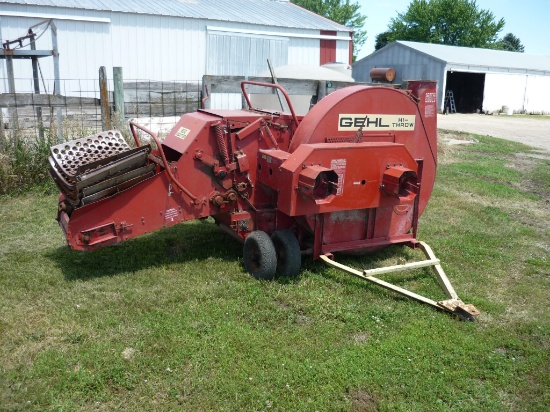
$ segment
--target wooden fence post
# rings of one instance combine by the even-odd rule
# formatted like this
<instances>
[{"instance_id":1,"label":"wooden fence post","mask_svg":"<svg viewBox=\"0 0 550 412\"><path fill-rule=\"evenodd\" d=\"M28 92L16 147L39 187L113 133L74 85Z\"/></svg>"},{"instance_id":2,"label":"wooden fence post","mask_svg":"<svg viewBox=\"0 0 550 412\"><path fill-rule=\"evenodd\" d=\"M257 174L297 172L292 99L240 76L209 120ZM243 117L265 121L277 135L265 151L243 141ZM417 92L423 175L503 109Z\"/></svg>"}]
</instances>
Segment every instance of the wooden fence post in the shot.
<instances>
[{"instance_id":1,"label":"wooden fence post","mask_svg":"<svg viewBox=\"0 0 550 412\"><path fill-rule=\"evenodd\" d=\"M110 115L110 111L107 80L106 68L102 65L99 70L99 80L100 98L102 125L103 130L108 130L112 129L112 124Z\"/></svg>"},{"instance_id":2,"label":"wooden fence post","mask_svg":"<svg viewBox=\"0 0 550 412\"><path fill-rule=\"evenodd\" d=\"M40 94L39 75L38 61L38 57L33 56L31 59L33 75L34 93L36 94ZM39 138L44 142L44 129L42 115L42 107L36 107L35 110L38 124L38 128ZM32 34L31 40L30 44L31 50L36 50L36 40L35 42L36 35Z\"/></svg>"},{"instance_id":3,"label":"wooden fence post","mask_svg":"<svg viewBox=\"0 0 550 412\"><path fill-rule=\"evenodd\" d=\"M3 145L6 138L5 139L4 124L3 113L3 109L4 108L0 107L0 149L4 150L3 149Z\"/></svg>"},{"instance_id":4,"label":"wooden fence post","mask_svg":"<svg viewBox=\"0 0 550 412\"><path fill-rule=\"evenodd\" d=\"M7 69L8 81L9 93L13 93L15 97L15 82L13 62L13 56L6 56L6 65ZM16 137L18 130L18 115L17 108L13 107L8 109L8 113L10 125L9 126L11 130L12 137Z\"/></svg>"},{"instance_id":5,"label":"wooden fence post","mask_svg":"<svg viewBox=\"0 0 550 412\"><path fill-rule=\"evenodd\" d=\"M57 39L57 28L53 20L50 20L50 24L52 40L52 52L54 68L54 95L61 95L60 78L59 57ZM62 111L61 107L57 107L56 112L57 125L58 137L58 142L61 144L64 140L63 136L62 121Z\"/></svg>"},{"instance_id":6,"label":"wooden fence post","mask_svg":"<svg viewBox=\"0 0 550 412\"><path fill-rule=\"evenodd\" d=\"M114 109L116 116L117 127L122 128L125 121L124 93L123 80L123 72L122 67L113 67L114 97Z\"/></svg>"},{"instance_id":7,"label":"wooden fence post","mask_svg":"<svg viewBox=\"0 0 550 412\"><path fill-rule=\"evenodd\" d=\"M201 108L206 109L210 109L211 107L211 99L212 87L211 83L210 76L205 75L203 76L202 87L202 97Z\"/></svg>"}]
</instances>

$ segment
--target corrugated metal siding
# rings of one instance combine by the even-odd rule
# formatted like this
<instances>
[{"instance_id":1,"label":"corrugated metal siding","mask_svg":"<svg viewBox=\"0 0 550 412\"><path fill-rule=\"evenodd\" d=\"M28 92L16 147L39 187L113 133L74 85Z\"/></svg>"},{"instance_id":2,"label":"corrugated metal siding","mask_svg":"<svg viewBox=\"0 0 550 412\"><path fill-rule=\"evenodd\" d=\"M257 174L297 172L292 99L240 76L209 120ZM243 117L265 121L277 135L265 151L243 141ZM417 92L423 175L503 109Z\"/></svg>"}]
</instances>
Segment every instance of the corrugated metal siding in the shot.
<instances>
[{"instance_id":1,"label":"corrugated metal siding","mask_svg":"<svg viewBox=\"0 0 550 412\"><path fill-rule=\"evenodd\" d=\"M336 43L336 62L341 62L345 63L350 64L352 63L350 53L350 47L351 43L350 42L345 40L341 41L337 40ZM344 36L338 36L343 38L344 39L349 39L348 35Z\"/></svg>"},{"instance_id":2,"label":"corrugated metal siding","mask_svg":"<svg viewBox=\"0 0 550 412\"><path fill-rule=\"evenodd\" d=\"M266 60L268 55L276 66L285 64L318 65L320 56L320 42L319 38L295 37L283 37L286 33L300 36L319 35L319 30L278 26L263 27L256 24L230 22L216 23L216 26L238 30L252 30L280 33L281 36L243 35L225 32L216 36L216 42L235 42L235 37L248 38L247 49L242 49L244 43L234 43L221 58L214 58L225 45L209 50L207 28L213 22L205 19L188 18L86 9L75 10L58 6L71 3L74 7L77 2L56 2L53 7L41 7L33 4L41 2L1 3L4 11L72 16L99 18L106 22L56 20L60 58L61 94L91 96L96 94L98 87L98 70L100 66L106 66L108 77L112 77L112 66L122 66L125 80L161 80L200 81L207 68L213 73L226 73L242 75L251 75L266 68ZM29 27L39 22L40 18L18 17L1 17L1 39L14 39L24 35ZM18 92L32 92L32 69L29 61L15 61L15 74L19 79L15 87ZM336 41L336 60L347 62L349 49L349 32L338 32L343 41ZM43 58L40 62L48 93L53 93L53 59ZM212 103L220 99L220 108L240 107L240 96L226 96L222 98L213 98ZM38 49L51 49L51 36L47 32L38 42ZM0 91L7 91L5 67L2 63ZM96 1L79 2L82 7L92 7Z\"/></svg>"},{"instance_id":3,"label":"corrugated metal siding","mask_svg":"<svg viewBox=\"0 0 550 412\"><path fill-rule=\"evenodd\" d=\"M133 13L170 16L254 24L261 25L322 30L332 30L350 32L350 29L314 14L287 1L261 0L134 0L130 1L122 0L111 0L107 1L97 0L20 0L16 1L6 1L5 3L54 7L114 12Z\"/></svg>"},{"instance_id":4,"label":"corrugated metal siding","mask_svg":"<svg viewBox=\"0 0 550 412\"><path fill-rule=\"evenodd\" d=\"M398 84L406 80L435 80L437 83L437 96L438 108L443 107L446 75L446 63L425 54L400 44L402 42L396 42L381 49L353 64L353 76L356 81L367 82L371 81L369 74L371 69L377 67L393 67L396 71L396 76L394 83Z\"/></svg>"},{"instance_id":5,"label":"corrugated metal siding","mask_svg":"<svg viewBox=\"0 0 550 412\"><path fill-rule=\"evenodd\" d=\"M274 67L286 65L288 61L288 38L263 36L255 37L226 33L215 32L208 32L208 52L206 68L206 74L213 75L236 75L253 76L267 68L267 59L270 59ZM211 94L211 107L218 109L240 109L242 105L241 95L237 93L222 94Z\"/></svg>"},{"instance_id":6,"label":"corrugated metal siding","mask_svg":"<svg viewBox=\"0 0 550 412\"><path fill-rule=\"evenodd\" d=\"M419 79L430 80L438 80L440 71L444 68L444 64L428 56L417 53L410 49L397 44L375 53L357 62L353 66L353 76L357 81L370 82L369 74L371 69L377 67L393 67L396 71L395 83L400 83L405 80Z\"/></svg>"},{"instance_id":7,"label":"corrugated metal siding","mask_svg":"<svg viewBox=\"0 0 550 412\"><path fill-rule=\"evenodd\" d=\"M289 55L288 60L290 64L305 65L318 65L320 57L320 50L319 43L320 43L318 39L309 39L302 38L298 39L293 39L289 46Z\"/></svg>"},{"instance_id":8,"label":"corrugated metal siding","mask_svg":"<svg viewBox=\"0 0 550 412\"><path fill-rule=\"evenodd\" d=\"M124 67L124 78L133 79L162 80L200 80L205 71L206 37L205 33L207 22L199 20L120 13L111 13L112 22L111 27L112 34L111 39L113 50L113 65Z\"/></svg>"},{"instance_id":9,"label":"corrugated metal siding","mask_svg":"<svg viewBox=\"0 0 550 412\"><path fill-rule=\"evenodd\" d=\"M504 72L545 72L538 75L550 75L550 56L486 49L462 47L434 44L403 41L396 42L418 52L426 54L452 65L467 67L474 71L476 67L481 71Z\"/></svg>"},{"instance_id":10,"label":"corrugated metal siding","mask_svg":"<svg viewBox=\"0 0 550 412\"><path fill-rule=\"evenodd\" d=\"M327 63L336 62L336 40L324 40L324 39L320 41L320 65ZM334 36L338 33L331 31L324 31L324 30L320 32L323 35L332 35Z\"/></svg>"},{"instance_id":11,"label":"corrugated metal siding","mask_svg":"<svg viewBox=\"0 0 550 412\"><path fill-rule=\"evenodd\" d=\"M206 59L206 32L207 20L187 19L162 16L156 16L110 12L93 12L94 16L110 19L111 23L103 23L62 20L55 20L60 29L59 36L62 70L61 77L84 76L89 75L89 70L97 71L97 64L108 66L112 64L124 66L126 75L132 78L165 79L181 78L184 74L187 79L200 78L205 71ZM319 60L319 39L291 38L289 42L289 63L318 65ZM2 39L13 39L25 34L28 27L38 22L39 18L13 17L2 17ZM5 5L12 11L31 12L47 14L69 14L70 10L58 8L39 8L22 5ZM301 35L319 34L319 31L273 27L268 27L268 31ZM337 41L337 61L346 61L349 41L346 33L342 41ZM88 50L92 43L98 46L105 59L100 64L92 58L79 58L83 54L90 56L100 55L95 49L89 54ZM256 25L225 22L224 26L236 29L259 29ZM73 60L73 56L80 56L70 67L64 67L64 58ZM48 42L44 43L44 48L50 48L49 35L47 35ZM86 71L81 70L81 62L86 62ZM165 71L177 73L168 77Z\"/></svg>"},{"instance_id":12,"label":"corrugated metal siding","mask_svg":"<svg viewBox=\"0 0 550 412\"><path fill-rule=\"evenodd\" d=\"M206 74L213 75L240 75L251 76L265 69L267 63L267 59L270 59L275 67L278 66L286 65L288 61L288 39L284 38L239 36L225 33L208 32L208 52L206 70Z\"/></svg>"},{"instance_id":13,"label":"corrugated metal siding","mask_svg":"<svg viewBox=\"0 0 550 412\"><path fill-rule=\"evenodd\" d=\"M438 84L438 108L443 107L447 71L460 71L486 73L485 81L483 110L488 111L500 110L505 105L516 111L523 111L535 113L550 112L550 56L541 56L482 49L478 49L407 42L395 42L355 63L353 67L353 77L358 81L370 81L369 72L373 67L393 67L396 71L396 82L413 79L423 79L436 80Z\"/></svg>"}]
</instances>

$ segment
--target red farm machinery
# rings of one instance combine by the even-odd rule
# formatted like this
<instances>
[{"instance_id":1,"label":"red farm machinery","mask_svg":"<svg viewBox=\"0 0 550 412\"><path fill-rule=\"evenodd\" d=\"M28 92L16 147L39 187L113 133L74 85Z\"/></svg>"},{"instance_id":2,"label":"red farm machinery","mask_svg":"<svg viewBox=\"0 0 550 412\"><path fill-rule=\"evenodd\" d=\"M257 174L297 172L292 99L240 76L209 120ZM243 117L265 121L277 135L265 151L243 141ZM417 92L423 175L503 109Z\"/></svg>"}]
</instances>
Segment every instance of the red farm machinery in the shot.
<instances>
[{"instance_id":1,"label":"red farm machinery","mask_svg":"<svg viewBox=\"0 0 550 412\"><path fill-rule=\"evenodd\" d=\"M309 255L354 275L417 300L468 319L478 314L477 310L459 299L430 248L417 239L418 222L432 192L437 166L436 83L429 81L411 81L400 87L356 85L335 91L321 100L304 116L296 116L286 91L278 85L245 81L241 85L249 110L201 110L183 115L162 143L154 133L130 121L130 127L135 143L128 146L120 131L112 130L51 147L50 174L61 191L57 219L70 247L76 250L90 251L189 220L212 217L220 228L243 243L244 267L255 278L270 279L277 275L296 276L300 271L302 255ZM363 253L375 251L390 245L404 245L423 250L426 260L396 266L360 271L335 263L333 252ZM374 275L419 267L432 267L448 299L437 302L383 281ZM289 113L253 109L247 87L274 87L286 98ZM138 134L149 134L156 145L141 145Z\"/></svg>"}]
</instances>

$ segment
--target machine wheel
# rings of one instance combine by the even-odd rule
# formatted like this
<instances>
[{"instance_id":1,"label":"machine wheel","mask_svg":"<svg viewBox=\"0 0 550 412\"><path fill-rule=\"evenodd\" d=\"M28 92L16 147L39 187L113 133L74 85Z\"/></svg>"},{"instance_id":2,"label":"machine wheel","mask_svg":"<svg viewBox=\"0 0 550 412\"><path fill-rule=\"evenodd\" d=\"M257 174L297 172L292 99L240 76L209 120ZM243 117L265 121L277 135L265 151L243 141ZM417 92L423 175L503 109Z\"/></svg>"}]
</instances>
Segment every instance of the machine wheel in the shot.
<instances>
[{"instance_id":1,"label":"machine wheel","mask_svg":"<svg viewBox=\"0 0 550 412\"><path fill-rule=\"evenodd\" d=\"M273 243L268 234L262 231L252 231L245 240L243 250L244 266L248 273L249 273L257 279L272 280L275 275L277 267L277 254Z\"/></svg>"},{"instance_id":2,"label":"machine wheel","mask_svg":"<svg viewBox=\"0 0 550 412\"><path fill-rule=\"evenodd\" d=\"M295 277L299 274L301 266L301 253L299 244L294 234L289 230L281 230L273 233L271 239L275 247L277 259L277 264L276 271L279 276Z\"/></svg>"}]
</instances>

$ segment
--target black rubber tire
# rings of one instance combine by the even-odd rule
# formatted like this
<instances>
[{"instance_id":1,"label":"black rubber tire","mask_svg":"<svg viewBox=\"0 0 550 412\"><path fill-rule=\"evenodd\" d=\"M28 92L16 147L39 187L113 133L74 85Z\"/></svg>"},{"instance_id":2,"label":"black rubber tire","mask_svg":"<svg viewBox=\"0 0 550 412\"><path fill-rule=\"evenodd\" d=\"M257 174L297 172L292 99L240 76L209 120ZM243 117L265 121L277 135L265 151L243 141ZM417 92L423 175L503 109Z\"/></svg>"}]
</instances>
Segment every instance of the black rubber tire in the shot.
<instances>
[{"instance_id":1,"label":"black rubber tire","mask_svg":"<svg viewBox=\"0 0 550 412\"><path fill-rule=\"evenodd\" d=\"M244 266L248 273L249 273L257 279L271 280L275 277L277 265L277 257L274 245L268 234L262 231L252 231L245 240L243 250Z\"/></svg>"},{"instance_id":2,"label":"black rubber tire","mask_svg":"<svg viewBox=\"0 0 550 412\"><path fill-rule=\"evenodd\" d=\"M276 271L278 275L288 277L295 277L299 274L301 267L301 253L298 241L293 233L289 230L281 230L273 233L271 239L275 248L277 259L277 264Z\"/></svg>"}]
</instances>

